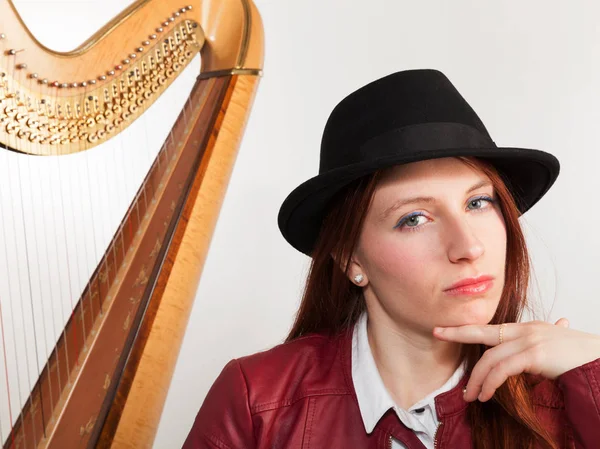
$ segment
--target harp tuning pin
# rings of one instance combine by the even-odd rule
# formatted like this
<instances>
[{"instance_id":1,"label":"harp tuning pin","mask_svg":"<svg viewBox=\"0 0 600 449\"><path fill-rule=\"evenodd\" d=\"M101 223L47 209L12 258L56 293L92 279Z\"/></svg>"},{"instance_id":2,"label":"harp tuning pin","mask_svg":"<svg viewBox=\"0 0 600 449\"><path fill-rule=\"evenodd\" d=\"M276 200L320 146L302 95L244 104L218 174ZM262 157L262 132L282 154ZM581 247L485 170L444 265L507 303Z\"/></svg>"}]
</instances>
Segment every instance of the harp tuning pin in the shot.
<instances>
[{"instance_id":1,"label":"harp tuning pin","mask_svg":"<svg viewBox=\"0 0 600 449\"><path fill-rule=\"evenodd\" d=\"M2 33L0 33L0 40L4 39L6 38L6 34Z\"/></svg>"},{"instance_id":2,"label":"harp tuning pin","mask_svg":"<svg viewBox=\"0 0 600 449\"><path fill-rule=\"evenodd\" d=\"M72 82L74 83L71 83L70 87L71 87L75 88L79 86L80 85L76 82Z\"/></svg>"},{"instance_id":3,"label":"harp tuning pin","mask_svg":"<svg viewBox=\"0 0 600 449\"><path fill-rule=\"evenodd\" d=\"M148 37L153 40L157 38L157 35L155 34L153 34Z\"/></svg>"},{"instance_id":4,"label":"harp tuning pin","mask_svg":"<svg viewBox=\"0 0 600 449\"><path fill-rule=\"evenodd\" d=\"M129 59L125 59L121 62L123 62L123 64L129 64L130 62L130 60Z\"/></svg>"},{"instance_id":5,"label":"harp tuning pin","mask_svg":"<svg viewBox=\"0 0 600 449\"><path fill-rule=\"evenodd\" d=\"M191 10L192 10L192 6L190 5L187 6L188 11Z\"/></svg>"},{"instance_id":6,"label":"harp tuning pin","mask_svg":"<svg viewBox=\"0 0 600 449\"><path fill-rule=\"evenodd\" d=\"M143 47L139 47L135 50L138 52L143 52L144 48L143 50Z\"/></svg>"},{"instance_id":7,"label":"harp tuning pin","mask_svg":"<svg viewBox=\"0 0 600 449\"><path fill-rule=\"evenodd\" d=\"M169 25L169 23L170 22L166 21L161 24L165 27Z\"/></svg>"},{"instance_id":8,"label":"harp tuning pin","mask_svg":"<svg viewBox=\"0 0 600 449\"><path fill-rule=\"evenodd\" d=\"M159 33L163 32L164 29L161 27L160 27L155 30Z\"/></svg>"},{"instance_id":9,"label":"harp tuning pin","mask_svg":"<svg viewBox=\"0 0 600 449\"><path fill-rule=\"evenodd\" d=\"M57 81L54 81L51 85L54 87L57 87L61 84Z\"/></svg>"},{"instance_id":10,"label":"harp tuning pin","mask_svg":"<svg viewBox=\"0 0 600 449\"><path fill-rule=\"evenodd\" d=\"M172 22L176 19L172 16L168 18L169 23L170 22Z\"/></svg>"},{"instance_id":11,"label":"harp tuning pin","mask_svg":"<svg viewBox=\"0 0 600 449\"><path fill-rule=\"evenodd\" d=\"M27 64L25 63L21 63L16 66L17 69L25 69L27 68Z\"/></svg>"},{"instance_id":12,"label":"harp tuning pin","mask_svg":"<svg viewBox=\"0 0 600 449\"><path fill-rule=\"evenodd\" d=\"M178 11L174 13L175 18L176 17L179 17L180 16L180 12Z\"/></svg>"},{"instance_id":13,"label":"harp tuning pin","mask_svg":"<svg viewBox=\"0 0 600 449\"><path fill-rule=\"evenodd\" d=\"M69 87L69 84L67 83L63 83L59 86L62 88L66 88Z\"/></svg>"},{"instance_id":14,"label":"harp tuning pin","mask_svg":"<svg viewBox=\"0 0 600 449\"><path fill-rule=\"evenodd\" d=\"M106 80L106 76L104 75L102 75L98 77L98 80L102 81Z\"/></svg>"},{"instance_id":15,"label":"harp tuning pin","mask_svg":"<svg viewBox=\"0 0 600 449\"><path fill-rule=\"evenodd\" d=\"M147 41L143 41L143 45L147 45L146 46L150 45L150 41L146 40Z\"/></svg>"},{"instance_id":16,"label":"harp tuning pin","mask_svg":"<svg viewBox=\"0 0 600 449\"><path fill-rule=\"evenodd\" d=\"M182 13L185 13L187 11L187 7L184 7L180 9L181 14Z\"/></svg>"},{"instance_id":17,"label":"harp tuning pin","mask_svg":"<svg viewBox=\"0 0 600 449\"><path fill-rule=\"evenodd\" d=\"M134 59L138 56L134 53L133 53L128 56L132 59Z\"/></svg>"},{"instance_id":18,"label":"harp tuning pin","mask_svg":"<svg viewBox=\"0 0 600 449\"><path fill-rule=\"evenodd\" d=\"M107 72L108 77L109 76L113 76L115 73L115 71L113 70L111 70Z\"/></svg>"},{"instance_id":19,"label":"harp tuning pin","mask_svg":"<svg viewBox=\"0 0 600 449\"><path fill-rule=\"evenodd\" d=\"M48 84L48 80L49 79L45 78L38 81L41 84L47 85Z\"/></svg>"},{"instance_id":20,"label":"harp tuning pin","mask_svg":"<svg viewBox=\"0 0 600 449\"><path fill-rule=\"evenodd\" d=\"M115 70L122 70L123 66L121 65L116 65L115 68Z\"/></svg>"},{"instance_id":21,"label":"harp tuning pin","mask_svg":"<svg viewBox=\"0 0 600 449\"><path fill-rule=\"evenodd\" d=\"M86 87L87 85L87 81L86 83L85 81L81 83L82 88L83 87Z\"/></svg>"},{"instance_id":22,"label":"harp tuning pin","mask_svg":"<svg viewBox=\"0 0 600 449\"><path fill-rule=\"evenodd\" d=\"M33 79L37 79L38 78L38 74L36 73L32 73L28 76Z\"/></svg>"},{"instance_id":23,"label":"harp tuning pin","mask_svg":"<svg viewBox=\"0 0 600 449\"><path fill-rule=\"evenodd\" d=\"M96 84L96 80L94 79L92 79L87 82L92 85Z\"/></svg>"}]
</instances>

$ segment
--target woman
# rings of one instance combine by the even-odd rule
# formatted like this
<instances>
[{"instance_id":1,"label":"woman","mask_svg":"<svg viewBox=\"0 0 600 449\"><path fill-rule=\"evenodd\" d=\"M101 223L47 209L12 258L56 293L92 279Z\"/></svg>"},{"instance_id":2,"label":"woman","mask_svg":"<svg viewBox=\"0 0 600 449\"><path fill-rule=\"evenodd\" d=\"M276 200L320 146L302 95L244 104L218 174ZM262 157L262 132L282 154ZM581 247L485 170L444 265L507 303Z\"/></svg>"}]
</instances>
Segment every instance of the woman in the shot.
<instances>
[{"instance_id":1,"label":"woman","mask_svg":"<svg viewBox=\"0 0 600 449\"><path fill-rule=\"evenodd\" d=\"M323 134L319 175L303 183L286 198L279 213L279 228L290 245L313 258L305 292L294 326L284 344L228 363L209 391L183 448L574 448L600 448L600 336L569 329L567 320L521 322L529 276L528 254L518 219L548 191L559 174L559 162L550 154L536 150L496 147L481 121L443 73L436 70L409 70L395 73L364 86L341 101L332 112Z\"/></svg>"}]
</instances>

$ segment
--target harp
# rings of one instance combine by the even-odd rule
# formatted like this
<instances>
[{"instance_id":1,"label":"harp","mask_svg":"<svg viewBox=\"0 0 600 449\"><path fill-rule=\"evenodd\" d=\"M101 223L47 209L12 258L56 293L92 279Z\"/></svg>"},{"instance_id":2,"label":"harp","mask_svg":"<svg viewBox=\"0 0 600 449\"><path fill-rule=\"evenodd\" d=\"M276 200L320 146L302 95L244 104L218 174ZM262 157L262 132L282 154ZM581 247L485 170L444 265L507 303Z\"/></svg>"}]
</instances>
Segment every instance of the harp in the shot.
<instances>
[{"instance_id":1,"label":"harp","mask_svg":"<svg viewBox=\"0 0 600 449\"><path fill-rule=\"evenodd\" d=\"M263 31L259 13L251 0L137 0L72 52L57 52L44 47L32 34L10 0L0 0L0 341L0 436L3 449L32 448L151 447L207 252L260 77L263 60ZM115 206L117 217L103 223L104 209L89 213L96 206ZM184 77L188 93L163 101ZM142 138L128 139L128 134L141 130ZM172 121L167 124L166 111L174 111ZM121 178L128 189L116 186ZM118 142L115 148L107 149L110 142ZM202 70L192 68L196 60Z\"/></svg>"}]
</instances>

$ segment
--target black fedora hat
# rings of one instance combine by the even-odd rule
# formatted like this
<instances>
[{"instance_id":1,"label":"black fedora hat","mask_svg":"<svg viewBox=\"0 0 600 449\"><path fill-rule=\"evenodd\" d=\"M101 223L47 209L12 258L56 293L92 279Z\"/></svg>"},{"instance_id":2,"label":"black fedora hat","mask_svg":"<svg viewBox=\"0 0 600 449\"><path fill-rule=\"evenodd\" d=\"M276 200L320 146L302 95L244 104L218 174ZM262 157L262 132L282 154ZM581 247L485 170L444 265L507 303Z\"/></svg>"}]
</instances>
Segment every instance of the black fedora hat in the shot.
<instances>
[{"instance_id":1,"label":"black fedora hat","mask_svg":"<svg viewBox=\"0 0 600 449\"><path fill-rule=\"evenodd\" d=\"M310 256L331 200L335 194L355 179L390 166L435 158L469 156L486 160L497 169L513 195L520 213L524 213L537 203L555 182L560 170L559 162L552 154L539 150L496 146L479 117L445 75L436 69L414 69L394 73L369 83L347 96L334 108L327 121L321 141L319 174L296 187L285 199L278 213L278 226L283 236L294 248Z\"/></svg>"}]
</instances>

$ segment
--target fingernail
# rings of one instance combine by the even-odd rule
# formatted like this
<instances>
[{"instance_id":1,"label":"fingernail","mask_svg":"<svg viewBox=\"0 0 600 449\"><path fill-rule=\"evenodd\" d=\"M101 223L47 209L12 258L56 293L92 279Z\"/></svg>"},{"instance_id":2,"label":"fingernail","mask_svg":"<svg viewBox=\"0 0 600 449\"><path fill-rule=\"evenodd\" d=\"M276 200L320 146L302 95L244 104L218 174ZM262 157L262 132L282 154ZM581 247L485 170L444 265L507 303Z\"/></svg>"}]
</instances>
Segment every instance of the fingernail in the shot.
<instances>
[{"instance_id":1,"label":"fingernail","mask_svg":"<svg viewBox=\"0 0 600 449\"><path fill-rule=\"evenodd\" d=\"M437 327L435 329L436 333L441 334L445 331L445 328Z\"/></svg>"}]
</instances>

